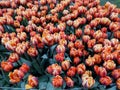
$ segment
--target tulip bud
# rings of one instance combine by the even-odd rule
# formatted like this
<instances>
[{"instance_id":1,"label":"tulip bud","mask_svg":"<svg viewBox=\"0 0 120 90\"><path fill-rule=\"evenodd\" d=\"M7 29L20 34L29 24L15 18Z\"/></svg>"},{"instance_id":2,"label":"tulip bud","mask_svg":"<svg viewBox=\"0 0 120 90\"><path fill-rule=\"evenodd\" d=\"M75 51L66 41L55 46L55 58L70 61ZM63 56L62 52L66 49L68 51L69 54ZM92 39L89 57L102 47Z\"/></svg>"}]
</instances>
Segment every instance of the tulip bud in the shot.
<instances>
[{"instance_id":1,"label":"tulip bud","mask_svg":"<svg viewBox=\"0 0 120 90\"><path fill-rule=\"evenodd\" d=\"M61 87L63 84L63 80L61 76L58 75L56 76L52 79L52 85L55 87Z\"/></svg>"},{"instance_id":2,"label":"tulip bud","mask_svg":"<svg viewBox=\"0 0 120 90\"><path fill-rule=\"evenodd\" d=\"M79 75L83 74L86 70L86 68L84 64L79 64L77 67L77 72Z\"/></svg>"},{"instance_id":3,"label":"tulip bud","mask_svg":"<svg viewBox=\"0 0 120 90\"><path fill-rule=\"evenodd\" d=\"M57 53L55 56L55 60L59 62L62 62L64 59L64 53Z\"/></svg>"},{"instance_id":4,"label":"tulip bud","mask_svg":"<svg viewBox=\"0 0 120 90\"><path fill-rule=\"evenodd\" d=\"M24 77L24 73L20 70L16 69L14 71L9 73L10 82L14 84L15 83L21 82L19 81Z\"/></svg>"},{"instance_id":5,"label":"tulip bud","mask_svg":"<svg viewBox=\"0 0 120 90\"><path fill-rule=\"evenodd\" d=\"M96 64L94 67L94 71L97 72L95 73L101 77L103 77L107 75L107 72L105 68L103 67L98 67Z\"/></svg>"},{"instance_id":6,"label":"tulip bud","mask_svg":"<svg viewBox=\"0 0 120 90\"><path fill-rule=\"evenodd\" d=\"M95 44L93 47L94 52L96 53L100 53L103 49L102 44Z\"/></svg>"},{"instance_id":7,"label":"tulip bud","mask_svg":"<svg viewBox=\"0 0 120 90\"><path fill-rule=\"evenodd\" d=\"M75 48L79 48L78 49L83 47L83 45L82 41L78 40L76 40L74 44Z\"/></svg>"},{"instance_id":8,"label":"tulip bud","mask_svg":"<svg viewBox=\"0 0 120 90\"><path fill-rule=\"evenodd\" d=\"M27 64L23 63L25 64L21 64L23 65L18 69L24 72L25 73L27 73L30 68Z\"/></svg>"},{"instance_id":9,"label":"tulip bud","mask_svg":"<svg viewBox=\"0 0 120 90\"><path fill-rule=\"evenodd\" d=\"M8 72L12 70L13 68L13 64L10 62L6 61L2 61L1 63L1 67L4 71Z\"/></svg>"},{"instance_id":10,"label":"tulip bud","mask_svg":"<svg viewBox=\"0 0 120 90\"><path fill-rule=\"evenodd\" d=\"M82 30L81 29L77 29L75 32L76 37L78 37L79 38L82 34Z\"/></svg>"},{"instance_id":11,"label":"tulip bud","mask_svg":"<svg viewBox=\"0 0 120 90\"><path fill-rule=\"evenodd\" d=\"M65 70L65 71L69 69L70 67L70 61L68 60L64 60L66 61L62 61L61 65L63 70Z\"/></svg>"},{"instance_id":12,"label":"tulip bud","mask_svg":"<svg viewBox=\"0 0 120 90\"><path fill-rule=\"evenodd\" d=\"M16 53L11 53L8 59L9 62L13 63L19 60L19 55Z\"/></svg>"},{"instance_id":13,"label":"tulip bud","mask_svg":"<svg viewBox=\"0 0 120 90\"><path fill-rule=\"evenodd\" d=\"M112 83L112 79L108 76L104 76L106 77L101 77L100 79L100 83L107 86L111 84Z\"/></svg>"},{"instance_id":14,"label":"tulip bud","mask_svg":"<svg viewBox=\"0 0 120 90\"><path fill-rule=\"evenodd\" d=\"M68 87L73 87L74 86L74 82L70 77L66 77L64 78L66 83Z\"/></svg>"},{"instance_id":15,"label":"tulip bud","mask_svg":"<svg viewBox=\"0 0 120 90\"><path fill-rule=\"evenodd\" d=\"M30 47L27 52L28 54L29 55L33 57L37 56L38 54L38 52L36 48Z\"/></svg>"},{"instance_id":16,"label":"tulip bud","mask_svg":"<svg viewBox=\"0 0 120 90\"><path fill-rule=\"evenodd\" d=\"M36 87L38 84L38 78L32 75L29 75L28 78L28 85L33 86L31 87Z\"/></svg>"},{"instance_id":17,"label":"tulip bud","mask_svg":"<svg viewBox=\"0 0 120 90\"><path fill-rule=\"evenodd\" d=\"M73 62L75 65L78 65L80 62L81 61L79 57L74 57Z\"/></svg>"},{"instance_id":18,"label":"tulip bud","mask_svg":"<svg viewBox=\"0 0 120 90\"><path fill-rule=\"evenodd\" d=\"M103 66L108 70L114 70L116 67L116 65L114 61L112 60L108 60L104 62Z\"/></svg>"},{"instance_id":19,"label":"tulip bud","mask_svg":"<svg viewBox=\"0 0 120 90\"><path fill-rule=\"evenodd\" d=\"M85 63L89 66L93 66L95 63L95 58L90 56L86 59Z\"/></svg>"},{"instance_id":20,"label":"tulip bud","mask_svg":"<svg viewBox=\"0 0 120 90\"><path fill-rule=\"evenodd\" d=\"M67 75L71 77L75 76L76 72L76 67L72 66L71 66L67 72Z\"/></svg>"},{"instance_id":21,"label":"tulip bud","mask_svg":"<svg viewBox=\"0 0 120 90\"><path fill-rule=\"evenodd\" d=\"M74 43L73 42L69 42L68 45L69 50L70 49L74 47Z\"/></svg>"},{"instance_id":22,"label":"tulip bud","mask_svg":"<svg viewBox=\"0 0 120 90\"><path fill-rule=\"evenodd\" d=\"M119 90L120 88L120 78L118 78L116 82L116 85Z\"/></svg>"},{"instance_id":23,"label":"tulip bud","mask_svg":"<svg viewBox=\"0 0 120 90\"><path fill-rule=\"evenodd\" d=\"M85 81L85 78L82 82L82 85L87 88L91 88L95 83L95 79L94 81L93 77L88 77L88 79L87 77Z\"/></svg>"},{"instance_id":24,"label":"tulip bud","mask_svg":"<svg viewBox=\"0 0 120 90\"><path fill-rule=\"evenodd\" d=\"M88 48L92 48L95 44L96 43L96 39L90 39L92 40L88 40L87 44L88 46Z\"/></svg>"},{"instance_id":25,"label":"tulip bud","mask_svg":"<svg viewBox=\"0 0 120 90\"><path fill-rule=\"evenodd\" d=\"M114 69L112 72L112 74L113 78L118 79L120 76L120 69Z\"/></svg>"},{"instance_id":26,"label":"tulip bud","mask_svg":"<svg viewBox=\"0 0 120 90\"><path fill-rule=\"evenodd\" d=\"M56 48L56 52L59 53L64 53L65 51L65 46L63 45L58 45Z\"/></svg>"}]
</instances>

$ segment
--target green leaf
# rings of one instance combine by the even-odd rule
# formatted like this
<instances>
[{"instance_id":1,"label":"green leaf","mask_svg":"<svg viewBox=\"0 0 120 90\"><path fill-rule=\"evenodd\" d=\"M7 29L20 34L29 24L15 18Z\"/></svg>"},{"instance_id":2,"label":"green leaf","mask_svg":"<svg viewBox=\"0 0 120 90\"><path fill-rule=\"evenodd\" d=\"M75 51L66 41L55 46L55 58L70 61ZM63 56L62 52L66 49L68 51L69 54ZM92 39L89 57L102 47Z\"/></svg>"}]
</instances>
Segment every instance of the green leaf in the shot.
<instances>
[{"instance_id":1,"label":"green leaf","mask_svg":"<svg viewBox=\"0 0 120 90\"><path fill-rule=\"evenodd\" d=\"M48 82L46 90L55 90L53 85L49 82Z\"/></svg>"},{"instance_id":2,"label":"green leaf","mask_svg":"<svg viewBox=\"0 0 120 90\"><path fill-rule=\"evenodd\" d=\"M39 65L36 60L33 60L32 63L32 65L39 74L42 74L41 69Z\"/></svg>"},{"instance_id":3,"label":"green leaf","mask_svg":"<svg viewBox=\"0 0 120 90\"><path fill-rule=\"evenodd\" d=\"M23 17L23 19L21 23L21 25L27 26L28 24L28 20L27 19Z\"/></svg>"},{"instance_id":4,"label":"green leaf","mask_svg":"<svg viewBox=\"0 0 120 90\"><path fill-rule=\"evenodd\" d=\"M47 82L40 82L39 85L39 89L42 90L46 90L47 86Z\"/></svg>"},{"instance_id":5,"label":"green leaf","mask_svg":"<svg viewBox=\"0 0 120 90\"><path fill-rule=\"evenodd\" d=\"M20 61L23 63L25 63L30 66L31 66L31 62L21 57L20 56Z\"/></svg>"},{"instance_id":6,"label":"green leaf","mask_svg":"<svg viewBox=\"0 0 120 90\"><path fill-rule=\"evenodd\" d=\"M10 32L8 33L15 32L15 30L12 26L8 25L3 25L3 26L5 30L5 32Z\"/></svg>"},{"instance_id":7,"label":"green leaf","mask_svg":"<svg viewBox=\"0 0 120 90\"><path fill-rule=\"evenodd\" d=\"M55 51L55 49L57 45L56 43L55 45L51 46L50 49L50 56L52 56Z\"/></svg>"},{"instance_id":8,"label":"green leaf","mask_svg":"<svg viewBox=\"0 0 120 90\"><path fill-rule=\"evenodd\" d=\"M114 86L108 89L106 90L117 90L116 86Z\"/></svg>"},{"instance_id":9,"label":"green leaf","mask_svg":"<svg viewBox=\"0 0 120 90\"><path fill-rule=\"evenodd\" d=\"M48 77L45 75L41 76L40 75L39 80L40 82L44 82L48 81Z\"/></svg>"}]
</instances>

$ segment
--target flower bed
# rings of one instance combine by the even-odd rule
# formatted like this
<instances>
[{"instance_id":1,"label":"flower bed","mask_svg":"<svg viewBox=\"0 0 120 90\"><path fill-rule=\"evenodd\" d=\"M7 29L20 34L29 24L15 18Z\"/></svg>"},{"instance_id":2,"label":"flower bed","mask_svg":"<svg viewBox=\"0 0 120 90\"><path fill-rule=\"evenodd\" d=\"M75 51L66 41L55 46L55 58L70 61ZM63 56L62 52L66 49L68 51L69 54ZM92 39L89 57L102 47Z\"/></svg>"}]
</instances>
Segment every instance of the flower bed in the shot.
<instances>
[{"instance_id":1,"label":"flower bed","mask_svg":"<svg viewBox=\"0 0 120 90\"><path fill-rule=\"evenodd\" d=\"M96 90L111 90L120 89L120 18L119 16L120 12L120 8L110 2L106 2L104 5L100 5L100 0L5 0L7 1L1 0L0 3L0 87L4 87L3 89L10 87L13 88L29 89L52 90L70 89L73 90L87 89Z\"/></svg>"}]
</instances>

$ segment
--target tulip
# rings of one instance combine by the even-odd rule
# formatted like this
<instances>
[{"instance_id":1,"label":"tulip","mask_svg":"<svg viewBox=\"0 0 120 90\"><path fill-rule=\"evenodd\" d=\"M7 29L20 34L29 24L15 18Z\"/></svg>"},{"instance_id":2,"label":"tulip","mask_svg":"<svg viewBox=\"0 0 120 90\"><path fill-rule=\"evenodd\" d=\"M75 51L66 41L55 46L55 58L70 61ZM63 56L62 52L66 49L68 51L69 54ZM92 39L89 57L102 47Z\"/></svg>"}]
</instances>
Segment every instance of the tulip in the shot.
<instances>
[{"instance_id":1,"label":"tulip","mask_svg":"<svg viewBox=\"0 0 120 90\"><path fill-rule=\"evenodd\" d=\"M81 75L86 71L86 68L84 64L79 64L77 67L77 72L80 76Z\"/></svg>"},{"instance_id":2,"label":"tulip","mask_svg":"<svg viewBox=\"0 0 120 90\"><path fill-rule=\"evenodd\" d=\"M38 54L38 52L36 48L30 47L27 52L28 54L29 55L33 57L37 56Z\"/></svg>"},{"instance_id":3,"label":"tulip","mask_svg":"<svg viewBox=\"0 0 120 90\"><path fill-rule=\"evenodd\" d=\"M55 60L59 62L62 62L64 59L64 53L57 53L55 56Z\"/></svg>"},{"instance_id":4,"label":"tulip","mask_svg":"<svg viewBox=\"0 0 120 90\"><path fill-rule=\"evenodd\" d=\"M14 71L9 73L10 82L14 84L15 83L21 82L19 81L24 77L24 73L20 70L16 69Z\"/></svg>"},{"instance_id":5,"label":"tulip","mask_svg":"<svg viewBox=\"0 0 120 90\"><path fill-rule=\"evenodd\" d=\"M114 69L112 72L112 74L113 78L118 79L120 76L120 69Z\"/></svg>"},{"instance_id":6,"label":"tulip","mask_svg":"<svg viewBox=\"0 0 120 90\"><path fill-rule=\"evenodd\" d=\"M61 87L63 84L63 80L61 76L58 75L56 76L52 79L52 85L55 87Z\"/></svg>"},{"instance_id":7,"label":"tulip","mask_svg":"<svg viewBox=\"0 0 120 90\"><path fill-rule=\"evenodd\" d=\"M25 73L27 73L29 71L30 67L26 64L24 64L26 63L22 64L22 66L18 69Z\"/></svg>"},{"instance_id":8,"label":"tulip","mask_svg":"<svg viewBox=\"0 0 120 90\"><path fill-rule=\"evenodd\" d=\"M80 62L81 61L79 57L74 57L73 62L75 65L78 65Z\"/></svg>"},{"instance_id":9,"label":"tulip","mask_svg":"<svg viewBox=\"0 0 120 90\"><path fill-rule=\"evenodd\" d=\"M70 77L66 77L64 78L66 83L68 87L73 87L74 86L74 82Z\"/></svg>"},{"instance_id":10,"label":"tulip","mask_svg":"<svg viewBox=\"0 0 120 90\"><path fill-rule=\"evenodd\" d=\"M1 63L1 67L4 71L8 72L12 70L13 68L13 64L10 62L6 61L2 61Z\"/></svg>"},{"instance_id":11,"label":"tulip","mask_svg":"<svg viewBox=\"0 0 120 90\"><path fill-rule=\"evenodd\" d=\"M97 72L95 73L101 77L105 77L107 74L107 72L105 68L103 67L98 67L96 64L94 67L94 71Z\"/></svg>"},{"instance_id":12,"label":"tulip","mask_svg":"<svg viewBox=\"0 0 120 90\"><path fill-rule=\"evenodd\" d=\"M101 77L99 81L100 81L100 83L107 86L111 84L112 83L112 79L108 76L104 76L106 77Z\"/></svg>"},{"instance_id":13,"label":"tulip","mask_svg":"<svg viewBox=\"0 0 120 90\"><path fill-rule=\"evenodd\" d=\"M89 66L93 66L95 63L95 58L90 56L86 59L85 63Z\"/></svg>"},{"instance_id":14,"label":"tulip","mask_svg":"<svg viewBox=\"0 0 120 90\"><path fill-rule=\"evenodd\" d=\"M116 82L116 85L119 90L120 88L120 78L118 78Z\"/></svg>"},{"instance_id":15,"label":"tulip","mask_svg":"<svg viewBox=\"0 0 120 90\"><path fill-rule=\"evenodd\" d=\"M13 63L19 60L19 55L16 53L11 53L8 59L9 62Z\"/></svg>"},{"instance_id":16,"label":"tulip","mask_svg":"<svg viewBox=\"0 0 120 90\"><path fill-rule=\"evenodd\" d=\"M58 45L56 48L56 52L59 53L65 53L65 46L61 44L62 45Z\"/></svg>"},{"instance_id":17,"label":"tulip","mask_svg":"<svg viewBox=\"0 0 120 90\"><path fill-rule=\"evenodd\" d=\"M77 29L75 32L76 37L80 38L82 34L82 30L81 29Z\"/></svg>"},{"instance_id":18,"label":"tulip","mask_svg":"<svg viewBox=\"0 0 120 90\"><path fill-rule=\"evenodd\" d=\"M68 60L63 61L61 63L62 69L66 71L67 70L70 68L70 61Z\"/></svg>"},{"instance_id":19,"label":"tulip","mask_svg":"<svg viewBox=\"0 0 120 90\"><path fill-rule=\"evenodd\" d=\"M99 53L102 52L103 49L102 44L95 44L93 47L93 49L95 53Z\"/></svg>"},{"instance_id":20,"label":"tulip","mask_svg":"<svg viewBox=\"0 0 120 90\"><path fill-rule=\"evenodd\" d=\"M89 78L85 78L87 79L82 81L82 85L87 88L91 88L95 83L95 79L94 81L93 77L87 77Z\"/></svg>"},{"instance_id":21,"label":"tulip","mask_svg":"<svg viewBox=\"0 0 120 90\"><path fill-rule=\"evenodd\" d=\"M29 75L28 78L28 85L33 86L31 87L36 87L38 84L38 78L32 75Z\"/></svg>"},{"instance_id":22,"label":"tulip","mask_svg":"<svg viewBox=\"0 0 120 90\"><path fill-rule=\"evenodd\" d=\"M71 66L67 72L67 74L70 78L71 77L75 76L76 72L76 67L72 66Z\"/></svg>"},{"instance_id":23,"label":"tulip","mask_svg":"<svg viewBox=\"0 0 120 90\"><path fill-rule=\"evenodd\" d=\"M112 60L108 60L104 62L103 66L108 70L114 70L116 67L116 65L114 61Z\"/></svg>"}]
</instances>

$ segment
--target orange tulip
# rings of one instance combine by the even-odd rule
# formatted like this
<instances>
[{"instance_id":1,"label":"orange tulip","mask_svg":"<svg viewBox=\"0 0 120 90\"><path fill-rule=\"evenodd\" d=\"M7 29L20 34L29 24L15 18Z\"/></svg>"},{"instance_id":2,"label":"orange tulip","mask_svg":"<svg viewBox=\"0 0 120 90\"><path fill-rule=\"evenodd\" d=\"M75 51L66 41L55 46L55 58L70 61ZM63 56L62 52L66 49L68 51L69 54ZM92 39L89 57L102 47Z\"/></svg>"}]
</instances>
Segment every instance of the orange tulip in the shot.
<instances>
[{"instance_id":1,"label":"orange tulip","mask_svg":"<svg viewBox=\"0 0 120 90\"><path fill-rule=\"evenodd\" d=\"M63 78L60 76L59 75L55 76L52 80L52 85L55 87L61 87L63 84Z\"/></svg>"},{"instance_id":2,"label":"orange tulip","mask_svg":"<svg viewBox=\"0 0 120 90\"><path fill-rule=\"evenodd\" d=\"M56 48L56 52L59 53L65 53L65 46L61 44L62 45L58 45Z\"/></svg>"},{"instance_id":3,"label":"orange tulip","mask_svg":"<svg viewBox=\"0 0 120 90\"><path fill-rule=\"evenodd\" d=\"M116 67L116 65L114 61L112 60L108 60L104 62L103 66L108 70L114 70Z\"/></svg>"},{"instance_id":4,"label":"orange tulip","mask_svg":"<svg viewBox=\"0 0 120 90\"><path fill-rule=\"evenodd\" d=\"M13 64L10 62L6 61L2 61L1 63L1 67L4 71L8 72L12 70L13 68Z\"/></svg>"},{"instance_id":5,"label":"orange tulip","mask_svg":"<svg viewBox=\"0 0 120 90\"><path fill-rule=\"evenodd\" d=\"M95 73L101 77L103 77L107 75L107 72L105 68L103 67L98 67L96 64L94 67L94 71L97 72Z\"/></svg>"},{"instance_id":6,"label":"orange tulip","mask_svg":"<svg viewBox=\"0 0 120 90\"><path fill-rule=\"evenodd\" d=\"M64 59L64 53L57 53L55 56L55 60L59 62L62 62Z\"/></svg>"},{"instance_id":7,"label":"orange tulip","mask_svg":"<svg viewBox=\"0 0 120 90\"><path fill-rule=\"evenodd\" d=\"M30 67L26 64L24 64L26 63L22 64L22 66L18 69L25 73L27 73L29 71Z\"/></svg>"},{"instance_id":8,"label":"orange tulip","mask_svg":"<svg viewBox=\"0 0 120 90\"><path fill-rule=\"evenodd\" d=\"M100 79L100 83L107 86L111 84L112 83L112 79L108 76L104 76L106 77L101 77Z\"/></svg>"},{"instance_id":9,"label":"orange tulip","mask_svg":"<svg viewBox=\"0 0 120 90\"><path fill-rule=\"evenodd\" d=\"M62 61L61 64L62 69L66 71L67 70L70 68L70 61L68 60L64 60L66 61Z\"/></svg>"},{"instance_id":10,"label":"orange tulip","mask_svg":"<svg viewBox=\"0 0 120 90\"><path fill-rule=\"evenodd\" d=\"M36 48L30 47L27 52L28 54L29 55L33 57L37 56L38 54L38 52Z\"/></svg>"},{"instance_id":11,"label":"orange tulip","mask_svg":"<svg viewBox=\"0 0 120 90\"><path fill-rule=\"evenodd\" d=\"M19 81L24 77L24 73L20 70L16 69L14 71L9 73L10 82L14 84L15 83L21 82Z\"/></svg>"},{"instance_id":12,"label":"orange tulip","mask_svg":"<svg viewBox=\"0 0 120 90\"><path fill-rule=\"evenodd\" d=\"M38 84L38 78L32 75L29 75L28 78L28 85L33 86L31 87L36 87Z\"/></svg>"},{"instance_id":13,"label":"orange tulip","mask_svg":"<svg viewBox=\"0 0 120 90\"><path fill-rule=\"evenodd\" d=\"M73 62L75 65L78 65L80 62L81 61L79 57L74 57Z\"/></svg>"},{"instance_id":14,"label":"orange tulip","mask_svg":"<svg viewBox=\"0 0 120 90\"><path fill-rule=\"evenodd\" d=\"M86 71L86 68L84 64L79 64L77 67L77 72L80 76L81 75Z\"/></svg>"},{"instance_id":15,"label":"orange tulip","mask_svg":"<svg viewBox=\"0 0 120 90\"><path fill-rule=\"evenodd\" d=\"M120 76L120 69L114 69L112 72L112 74L113 78L118 79Z\"/></svg>"},{"instance_id":16,"label":"orange tulip","mask_svg":"<svg viewBox=\"0 0 120 90\"><path fill-rule=\"evenodd\" d=\"M64 79L68 87L73 87L74 85L74 81L69 77L65 77Z\"/></svg>"},{"instance_id":17,"label":"orange tulip","mask_svg":"<svg viewBox=\"0 0 120 90\"><path fill-rule=\"evenodd\" d=\"M71 77L75 76L76 72L76 67L72 66L71 66L67 72L67 75Z\"/></svg>"},{"instance_id":18,"label":"orange tulip","mask_svg":"<svg viewBox=\"0 0 120 90\"><path fill-rule=\"evenodd\" d=\"M9 62L13 63L19 60L19 55L16 53L11 53L8 59Z\"/></svg>"},{"instance_id":19,"label":"orange tulip","mask_svg":"<svg viewBox=\"0 0 120 90\"><path fill-rule=\"evenodd\" d=\"M116 82L116 85L119 90L120 88L120 78L118 78Z\"/></svg>"}]
</instances>

